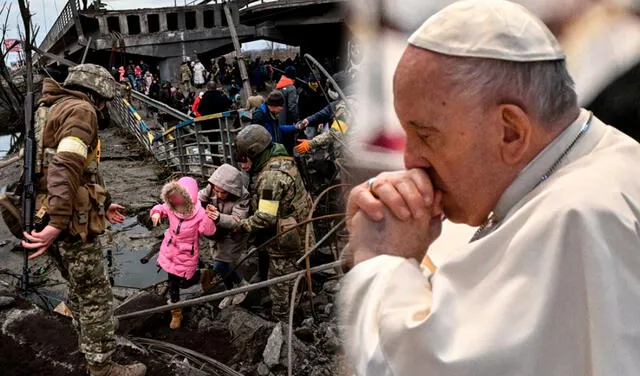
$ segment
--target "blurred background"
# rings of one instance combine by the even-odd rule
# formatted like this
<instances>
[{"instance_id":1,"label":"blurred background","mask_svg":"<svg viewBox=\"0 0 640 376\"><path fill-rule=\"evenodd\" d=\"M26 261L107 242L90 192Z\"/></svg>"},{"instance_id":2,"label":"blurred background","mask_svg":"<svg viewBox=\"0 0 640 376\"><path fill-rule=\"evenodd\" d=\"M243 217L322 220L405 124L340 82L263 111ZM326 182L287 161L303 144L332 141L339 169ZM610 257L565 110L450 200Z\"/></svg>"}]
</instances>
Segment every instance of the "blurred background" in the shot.
<instances>
[{"instance_id":1,"label":"blurred background","mask_svg":"<svg viewBox=\"0 0 640 376\"><path fill-rule=\"evenodd\" d=\"M568 69L574 79L580 105L592 111L603 121L640 140L640 0L517 0L541 18L559 40L566 52ZM394 70L407 44L406 40L427 18L453 2L449 0L353 0L351 4L351 28L359 43L362 59L356 84L359 104L355 124L350 130L354 164L359 180L385 170L403 169L402 154L404 147L404 135L393 109L392 82ZM442 236L430 247L429 254L436 265L440 264L457 248L468 242L476 229L444 221Z\"/></svg>"}]
</instances>

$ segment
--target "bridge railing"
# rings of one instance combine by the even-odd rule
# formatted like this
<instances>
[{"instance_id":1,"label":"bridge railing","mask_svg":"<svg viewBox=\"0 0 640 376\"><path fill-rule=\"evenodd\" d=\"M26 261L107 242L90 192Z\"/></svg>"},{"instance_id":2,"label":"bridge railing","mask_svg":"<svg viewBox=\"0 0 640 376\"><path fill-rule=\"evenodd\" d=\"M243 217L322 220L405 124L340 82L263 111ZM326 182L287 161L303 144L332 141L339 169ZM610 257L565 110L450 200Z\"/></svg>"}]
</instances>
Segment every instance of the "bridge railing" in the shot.
<instances>
[{"instance_id":1,"label":"bridge railing","mask_svg":"<svg viewBox=\"0 0 640 376\"><path fill-rule=\"evenodd\" d=\"M150 129L139 114L123 96L119 93L117 93L115 99L109 102L108 106L110 115L113 120L137 139L142 146L149 152L153 152L152 145L155 136L154 132Z\"/></svg>"},{"instance_id":2,"label":"bridge railing","mask_svg":"<svg viewBox=\"0 0 640 376\"><path fill-rule=\"evenodd\" d=\"M225 163L236 165L233 147L237 133L241 130L241 118L244 114L243 109L205 116L186 121L169 129L161 135L156 136L152 146L157 160L165 164L168 168L186 175L197 175L207 179L214 172L216 168Z\"/></svg>"},{"instance_id":3,"label":"bridge railing","mask_svg":"<svg viewBox=\"0 0 640 376\"><path fill-rule=\"evenodd\" d=\"M220 113L187 120L160 133L147 126L142 117L121 94L117 93L115 99L109 103L109 112L113 120L129 133L134 136L143 147L154 156L156 160L172 170L185 175L193 175L207 178L214 172L216 168L225 163L235 165L234 146L235 138L248 116L246 110L237 110Z\"/></svg>"},{"instance_id":4,"label":"bridge railing","mask_svg":"<svg viewBox=\"0 0 640 376\"><path fill-rule=\"evenodd\" d=\"M46 52L56 43L59 38L63 36L69 26L74 23L74 5L76 10L80 8L80 0L69 0L50 29L40 45L40 49Z\"/></svg>"}]
</instances>

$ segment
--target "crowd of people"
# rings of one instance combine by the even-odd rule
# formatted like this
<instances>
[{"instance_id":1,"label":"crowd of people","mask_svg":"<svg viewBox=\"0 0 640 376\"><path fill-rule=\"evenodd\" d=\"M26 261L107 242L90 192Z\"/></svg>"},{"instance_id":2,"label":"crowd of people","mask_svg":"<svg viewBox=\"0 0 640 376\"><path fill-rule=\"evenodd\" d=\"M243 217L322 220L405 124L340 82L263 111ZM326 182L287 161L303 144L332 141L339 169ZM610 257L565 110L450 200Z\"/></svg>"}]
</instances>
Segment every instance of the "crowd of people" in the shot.
<instances>
[{"instance_id":1,"label":"crowd of people","mask_svg":"<svg viewBox=\"0 0 640 376\"><path fill-rule=\"evenodd\" d=\"M169 80L161 80L157 71L143 61L137 64L130 60L126 66L112 67L112 74L117 81L130 88L192 116L196 117L229 110L241 107L241 77L237 59L230 63L224 56L205 64L199 60L186 57L179 70L178 83L173 83ZM320 73L313 74L300 56L284 60L271 58L266 61L259 57L253 60L247 60L246 64L252 91L251 95L264 98L268 93L269 86L281 89L289 102L287 116L283 115L282 121L287 124L311 115L323 108L326 102L319 87ZM340 57L322 59L325 69L330 73L335 73L339 69ZM255 98L247 104L252 112L251 103L255 103L259 99ZM294 111L293 107L300 107ZM206 95L207 100L202 101ZM295 89L296 93L290 93Z\"/></svg>"},{"instance_id":2,"label":"crowd of people","mask_svg":"<svg viewBox=\"0 0 640 376\"><path fill-rule=\"evenodd\" d=\"M309 182L303 177L304 162L297 158L314 149L326 147L334 151L326 162L330 163L335 158L341 156L342 145L350 120L350 99L340 98L338 92L351 93L347 72L338 73L327 85L328 99L321 94L320 83L315 77L305 81L298 78L296 68L291 65L284 67L273 90L265 97L256 94L249 97L247 107L251 114L251 125L243 128L235 138L235 153L240 169L225 163L215 171L204 188L197 192L197 182L189 177L166 185L161 194L164 203L153 208L150 213L154 226L167 217L170 225L160 249L158 263L169 275L169 304L179 302L181 289L200 283L204 292L209 290L215 277L222 278L227 290L248 284L245 278L233 267L248 246L249 238L253 245L258 245L277 234L307 219L312 206ZM259 270L250 280L254 282L278 277L299 270L296 260L302 255L306 229L300 229L289 236L274 242L259 252ZM194 102L191 111L198 116L226 111L233 106L233 102L214 78L206 82L206 90ZM284 282L270 287L273 318L287 321L292 282ZM199 240L200 235L210 239L209 250L212 262L199 270ZM245 294L226 297L219 305L220 309L243 302ZM171 328L180 328L183 310L177 308L172 311Z\"/></svg>"}]
</instances>

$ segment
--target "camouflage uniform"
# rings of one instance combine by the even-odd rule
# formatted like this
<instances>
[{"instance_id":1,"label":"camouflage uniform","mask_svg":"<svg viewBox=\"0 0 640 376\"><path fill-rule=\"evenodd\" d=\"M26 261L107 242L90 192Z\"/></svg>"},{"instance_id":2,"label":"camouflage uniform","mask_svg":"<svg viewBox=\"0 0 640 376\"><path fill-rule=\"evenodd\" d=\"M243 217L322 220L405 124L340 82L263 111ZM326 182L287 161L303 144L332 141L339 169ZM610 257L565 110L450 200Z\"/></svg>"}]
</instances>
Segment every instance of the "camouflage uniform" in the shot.
<instances>
[{"instance_id":1,"label":"camouflage uniform","mask_svg":"<svg viewBox=\"0 0 640 376\"><path fill-rule=\"evenodd\" d=\"M74 316L74 326L78 332L80 350L90 364L100 364L108 362L115 349L112 290L104 267L103 255L98 238L85 244L81 241L61 241L53 245L49 251L63 277L68 281L69 289L69 307Z\"/></svg>"},{"instance_id":2,"label":"camouflage uniform","mask_svg":"<svg viewBox=\"0 0 640 376\"><path fill-rule=\"evenodd\" d=\"M193 74L190 67L188 62L184 62L180 67L180 74L182 86L182 88L185 92L189 92L193 89L192 88L191 82L193 77Z\"/></svg>"},{"instance_id":3,"label":"camouflage uniform","mask_svg":"<svg viewBox=\"0 0 640 376\"><path fill-rule=\"evenodd\" d=\"M308 218L312 204L311 197L305 188L293 158L289 157L284 147L280 144L274 144L271 148L266 150L261 156L253 171L257 174L253 177L255 182L252 194L252 206L254 213L251 217L240 221L238 225L239 229L248 232L252 232L266 229L270 230L268 235L272 236L288 227L283 227L283 220L288 220L290 226L293 218L297 224ZM274 278L300 270L295 261L303 254L306 229L306 225L299 229L295 230L267 246L267 251L270 257L269 278ZM286 320L288 316L290 298L293 281L270 286L270 294L273 305L272 312L275 317L281 320ZM314 244L313 233L311 233L311 245Z\"/></svg>"},{"instance_id":4,"label":"camouflage uniform","mask_svg":"<svg viewBox=\"0 0 640 376\"><path fill-rule=\"evenodd\" d=\"M351 108L355 107L355 101L349 98L346 102L342 100L334 102L320 111L308 117L309 126L314 126L329 122L334 119L329 129L309 141L311 149L315 150L326 147L332 147L332 151L333 159L342 158L345 156L344 145L346 141L345 135L348 129L348 125L351 124L352 112Z\"/></svg>"},{"instance_id":5,"label":"camouflage uniform","mask_svg":"<svg viewBox=\"0 0 640 376\"><path fill-rule=\"evenodd\" d=\"M38 159L38 218L48 217L48 224L62 230L59 240L49 248L49 252L69 286L69 304L78 328L80 349L84 354L89 366L107 367L115 349L113 307L113 296L104 265L103 255L98 237L106 229L105 214L110 204L110 198L100 185L101 179L97 172L99 149L97 115L89 95L75 88L88 88L105 99L113 99L116 85L107 80L102 68L91 64L86 64L71 69L64 88L52 79L45 79L43 83L43 96L36 114L36 128L40 133Z\"/></svg>"}]
</instances>

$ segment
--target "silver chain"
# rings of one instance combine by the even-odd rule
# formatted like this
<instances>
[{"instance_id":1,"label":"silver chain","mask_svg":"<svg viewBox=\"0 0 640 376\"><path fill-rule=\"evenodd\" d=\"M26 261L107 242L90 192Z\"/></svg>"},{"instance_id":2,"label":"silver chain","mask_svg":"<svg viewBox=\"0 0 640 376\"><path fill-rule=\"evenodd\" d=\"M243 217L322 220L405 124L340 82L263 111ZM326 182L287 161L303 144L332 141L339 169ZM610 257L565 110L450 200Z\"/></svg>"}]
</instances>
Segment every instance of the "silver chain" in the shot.
<instances>
[{"instance_id":1,"label":"silver chain","mask_svg":"<svg viewBox=\"0 0 640 376\"><path fill-rule=\"evenodd\" d=\"M533 191L537 187L548 179L556 170L567 155L573 148L578 141L589 129L593 118L593 113L589 111L589 117L574 139L559 157L545 173L529 192ZM492 212L486 221L475 233L471 239L470 243L475 241L481 238L485 229L493 227L500 222Z\"/></svg>"}]
</instances>

